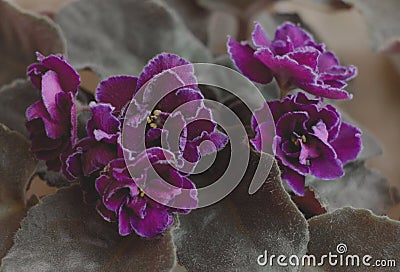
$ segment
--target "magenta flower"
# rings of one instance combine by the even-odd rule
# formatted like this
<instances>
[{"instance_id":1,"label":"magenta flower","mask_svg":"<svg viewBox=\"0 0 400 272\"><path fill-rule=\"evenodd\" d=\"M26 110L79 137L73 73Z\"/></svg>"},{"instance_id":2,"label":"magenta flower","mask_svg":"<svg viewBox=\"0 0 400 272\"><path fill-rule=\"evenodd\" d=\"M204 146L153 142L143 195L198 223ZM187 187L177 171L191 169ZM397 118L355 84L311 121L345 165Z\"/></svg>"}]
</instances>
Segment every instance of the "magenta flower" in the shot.
<instances>
[{"instance_id":1,"label":"magenta flower","mask_svg":"<svg viewBox=\"0 0 400 272\"><path fill-rule=\"evenodd\" d=\"M214 121L210 110L205 107L203 102L204 98L197 86L196 79L193 74L193 67L185 60L173 54L160 54L150 61L139 77L136 91L145 90L135 95L134 102L126 116L125 129L126 135L133 140L128 142L126 147L134 155L143 151L143 146L150 147L160 146L162 133L166 134L167 144L179 138L179 146L174 147L170 146L164 147L176 154L179 160L183 158L192 163L196 163L202 155L213 153L223 148L228 140L227 136L217 130L217 125ZM212 142L214 146L200 144L206 140ZM167 119L171 126L165 127ZM152 104L156 106L153 109ZM199 147L206 146L206 148Z\"/></svg>"},{"instance_id":2,"label":"magenta flower","mask_svg":"<svg viewBox=\"0 0 400 272\"><path fill-rule=\"evenodd\" d=\"M97 103L93 102L89 105L92 115L87 123L86 128L88 136L80 140L75 146L71 154L66 161L66 168L63 174L70 179L81 179L81 183L89 177L97 177L99 174L110 161L116 159L119 153L122 157L122 152L118 143L118 139L121 133L121 114L126 105L128 105L136 89L137 78L130 76L115 76L101 82L96 92L96 97Z\"/></svg>"},{"instance_id":3,"label":"magenta flower","mask_svg":"<svg viewBox=\"0 0 400 272\"><path fill-rule=\"evenodd\" d=\"M304 191L305 175L312 175L320 179L327 180L337 179L344 174L343 165L357 157L362 148L361 137L361 130L347 123L341 121L341 117L337 110L331 105L323 105L319 99L309 99L304 93L293 94L280 101L267 102L275 122L275 136L272 143L274 152L282 171L282 178L286 180L296 194L303 195ZM257 134L251 141L255 149L263 152L268 144L263 141L269 138L263 135L272 122L261 117L266 115L262 112L267 109L264 107L254 114L252 122L253 129Z\"/></svg>"},{"instance_id":4,"label":"magenta flower","mask_svg":"<svg viewBox=\"0 0 400 272\"><path fill-rule=\"evenodd\" d=\"M96 181L96 188L101 198L96 208L106 221L118 221L119 231L120 235L127 235L134 232L143 237L153 237L165 231L174 221L173 213L187 213L192 209L196 208L197 204L197 192L193 183L188 179L180 174L176 169L169 165L169 162L175 158L172 153L160 148L151 148L138 155L127 168L124 159L118 159L111 161L106 169ZM150 174L149 168L152 167L162 178L162 180ZM157 202L147 196L145 192L153 192L157 198ZM170 208L171 204L186 208L182 209ZM175 187L171 188L164 183L167 182ZM130 177L133 172L134 178Z\"/></svg>"},{"instance_id":5,"label":"magenta flower","mask_svg":"<svg viewBox=\"0 0 400 272\"><path fill-rule=\"evenodd\" d=\"M76 112L75 99L80 81L78 73L60 56L53 55L45 57L37 53L39 63L33 64L28 67L28 74L34 86L41 89L42 99L29 107L26 112L27 121L26 126L29 132L32 143L31 149L37 158L45 161L49 170L59 171L66 156L76 141Z\"/></svg>"},{"instance_id":6,"label":"magenta flower","mask_svg":"<svg viewBox=\"0 0 400 272\"><path fill-rule=\"evenodd\" d=\"M275 77L282 90L285 92L295 88L299 88L318 97L322 97L334 99L348 99L352 97L343 88L347 86L346 82L356 76L357 72L356 67L352 66L345 67L340 65L339 61L333 52L325 51L325 44L318 44L314 41L312 36L299 27L288 22L276 29L274 40L271 41L259 23L256 23L252 36L255 49L246 43L239 43L231 38L229 38L228 45L228 50L234 63L241 72L250 79L263 84L267 84Z\"/></svg>"},{"instance_id":7,"label":"magenta flower","mask_svg":"<svg viewBox=\"0 0 400 272\"><path fill-rule=\"evenodd\" d=\"M97 104L93 102L90 106L92 114L86 125L88 137L83 138L75 145L71 154L66 161L66 167L64 173L65 176L70 179L74 179L84 177L89 177L94 174L98 173L112 160L118 157L118 146L117 142L120 132L121 123L113 114L116 109L109 104L105 104L101 103Z\"/></svg>"}]
</instances>

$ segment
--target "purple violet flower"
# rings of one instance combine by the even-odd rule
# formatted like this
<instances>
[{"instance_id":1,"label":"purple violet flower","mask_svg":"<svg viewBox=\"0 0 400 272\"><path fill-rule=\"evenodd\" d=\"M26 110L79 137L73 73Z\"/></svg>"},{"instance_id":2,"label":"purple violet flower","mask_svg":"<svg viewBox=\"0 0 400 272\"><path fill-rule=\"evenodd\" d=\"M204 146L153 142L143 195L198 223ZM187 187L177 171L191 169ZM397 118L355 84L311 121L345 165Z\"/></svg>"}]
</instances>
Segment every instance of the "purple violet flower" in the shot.
<instances>
[{"instance_id":1,"label":"purple violet flower","mask_svg":"<svg viewBox=\"0 0 400 272\"><path fill-rule=\"evenodd\" d=\"M153 237L165 231L174 221L173 213L187 213L192 209L196 208L197 204L197 192L194 185L190 180L183 176L175 169L169 165L169 161L175 159L172 153L160 148L151 148L138 155L127 167L123 159L112 160L96 181L96 188L101 198L96 208L106 221L118 221L119 231L120 235L128 235L134 232L143 237ZM162 203L155 201L147 196L141 187L147 192L151 191L156 194L158 200L162 199ZM162 180L155 178L148 173L151 166L164 179ZM187 208L179 209L169 207L168 204L178 204ZM173 189L165 184L164 181L174 186ZM130 177L132 172L135 177ZM184 191L181 189L188 189Z\"/></svg>"},{"instance_id":2,"label":"purple violet flower","mask_svg":"<svg viewBox=\"0 0 400 272\"><path fill-rule=\"evenodd\" d=\"M343 88L347 86L346 82L356 76L358 70L353 66L341 66L337 57L333 52L325 50L325 45L316 43L311 35L295 24L288 22L277 28L274 39L271 41L260 24L255 22L255 28L252 34L252 39L255 49L247 43L240 43L231 38L228 41L228 50L234 63L241 72L250 79L258 83L267 84L275 77L282 91L286 94L286 92L297 87L305 91L318 97L323 97L333 99L348 99L352 97Z\"/></svg>"},{"instance_id":3,"label":"purple violet flower","mask_svg":"<svg viewBox=\"0 0 400 272\"><path fill-rule=\"evenodd\" d=\"M320 99L309 99L303 92L295 95L290 95L279 101L266 102L268 104L253 115L252 126L256 134L255 138L250 141L256 150L264 151L271 142L265 143L265 139L269 139L265 133L270 129L272 122L264 119L266 106L270 108L275 122L275 131L276 135L272 140L273 150L282 171L282 178L286 180L296 194L303 195L304 191L305 176L309 174L323 180L332 180L344 176L343 165L352 160L356 159L362 148L361 137L361 130L347 123L341 121L341 117L338 111L331 105L323 105Z\"/></svg>"},{"instance_id":4,"label":"purple violet flower","mask_svg":"<svg viewBox=\"0 0 400 272\"><path fill-rule=\"evenodd\" d=\"M134 105L126 115L125 130L130 139L134 139L126 146L133 155L138 154L143 150L143 146L150 147L160 146L162 133L166 133L167 144L179 138L179 146L175 147L168 146L169 150L174 152L179 158L183 158L192 163L196 163L202 155L213 153L223 148L228 140L227 136L217 130L217 125L213 120L211 112L203 103L204 98L197 86L196 79L193 74L193 68L189 62L173 54L160 54L151 60L139 77L136 92L142 91L134 97ZM200 145L206 140L214 143L214 149L208 145ZM146 124L145 132L139 124ZM167 119L170 125L167 130L165 126ZM155 108L150 108L154 100ZM207 146L203 149L199 146ZM181 132L178 136L174 134Z\"/></svg>"},{"instance_id":5,"label":"purple violet flower","mask_svg":"<svg viewBox=\"0 0 400 272\"><path fill-rule=\"evenodd\" d=\"M84 180L89 177L98 175L110 161L116 159L120 154L122 157L122 152L118 143L118 139L121 133L121 114L126 105L130 102L135 92L138 78L130 76L114 76L100 83L96 93L96 99L97 103L94 102L90 103L91 117L87 123L86 128L88 136L80 140L75 146L71 154L66 161L66 168L63 174L70 179L79 179Z\"/></svg>"},{"instance_id":6,"label":"purple violet flower","mask_svg":"<svg viewBox=\"0 0 400 272\"><path fill-rule=\"evenodd\" d=\"M28 74L34 86L41 89L42 99L29 107L26 112L27 121L26 126L30 134L30 138L32 142L31 149L34 154L38 159L46 161L46 164L49 170L58 171L61 169L62 163L76 141L76 112L75 99L80 82L80 78L77 72L60 56L51 55L46 57L38 53L37 56L39 62L28 67Z\"/></svg>"},{"instance_id":7,"label":"purple violet flower","mask_svg":"<svg viewBox=\"0 0 400 272\"><path fill-rule=\"evenodd\" d=\"M66 168L63 174L70 179L74 179L84 177L89 177L93 174L102 170L113 159L117 158L119 149L117 141L120 134L121 123L113 114L116 109L109 104L105 104L101 103L97 104L93 102L89 105L93 116L88 120L86 128L88 136L82 139L75 145L71 154L66 161Z\"/></svg>"}]
</instances>

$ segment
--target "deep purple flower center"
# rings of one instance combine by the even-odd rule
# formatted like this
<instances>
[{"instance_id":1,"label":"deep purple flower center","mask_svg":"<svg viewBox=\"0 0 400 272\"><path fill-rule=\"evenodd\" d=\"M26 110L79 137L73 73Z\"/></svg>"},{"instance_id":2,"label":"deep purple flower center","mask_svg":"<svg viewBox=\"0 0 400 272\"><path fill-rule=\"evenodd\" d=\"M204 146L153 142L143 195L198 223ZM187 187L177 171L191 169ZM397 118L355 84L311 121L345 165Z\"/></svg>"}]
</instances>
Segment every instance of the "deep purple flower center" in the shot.
<instances>
[{"instance_id":1,"label":"deep purple flower center","mask_svg":"<svg viewBox=\"0 0 400 272\"><path fill-rule=\"evenodd\" d=\"M109 178L111 178L112 175L111 170L112 172L111 167L108 163L100 172L100 175L103 175Z\"/></svg>"},{"instance_id":2,"label":"deep purple flower center","mask_svg":"<svg viewBox=\"0 0 400 272\"><path fill-rule=\"evenodd\" d=\"M301 142L306 143L307 141L307 139L305 135L303 135L299 136L296 132L292 133L294 134L291 138L291 142L296 146L300 146L301 144Z\"/></svg>"}]
</instances>

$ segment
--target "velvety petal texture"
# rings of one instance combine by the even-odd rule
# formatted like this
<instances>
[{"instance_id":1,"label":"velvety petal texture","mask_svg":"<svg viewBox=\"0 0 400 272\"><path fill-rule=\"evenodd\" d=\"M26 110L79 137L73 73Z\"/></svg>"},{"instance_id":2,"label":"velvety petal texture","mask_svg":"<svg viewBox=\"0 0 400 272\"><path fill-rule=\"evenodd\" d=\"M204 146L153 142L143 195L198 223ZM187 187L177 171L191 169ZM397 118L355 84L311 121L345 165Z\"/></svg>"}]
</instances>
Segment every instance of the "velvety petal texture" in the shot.
<instances>
[{"instance_id":1,"label":"velvety petal texture","mask_svg":"<svg viewBox=\"0 0 400 272\"><path fill-rule=\"evenodd\" d=\"M68 63L63 56L55 55L51 55L46 57L41 54L37 52L37 57L38 63L35 63L29 66L27 70L27 74L30 78L32 83L36 88L41 89L42 83L42 77L49 71L53 71L58 75L59 83L64 92L71 92L75 94L78 90L77 88L80 83L80 77L76 70L71 66Z\"/></svg>"},{"instance_id":2,"label":"velvety petal texture","mask_svg":"<svg viewBox=\"0 0 400 272\"><path fill-rule=\"evenodd\" d=\"M274 40L270 39L260 24L256 22L252 37L255 48L245 43L239 43L231 38L228 39L227 45L231 58L241 72L252 81L265 84L270 82L274 76L284 94L291 89L298 88L318 97L323 97L333 99L350 99L352 96L342 88L347 86L346 82L355 77L357 73L356 67L352 66L341 66L338 59L333 52L326 51L324 44L317 44L311 35L298 26L288 21L276 29Z\"/></svg>"},{"instance_id":3,"label":"velvety petal texture","mask_svg":"<svg viewBox=\"0 0 400 272\"><path fill-rule=\"evenodd\" d=\"M76 141L77 128L76 125L76 110L75 99L80 81L78 73L65 61L63 57L52 55L45 57L38 53L38 62L28 67L28 74L34 86L41 90L42 99L37 102L28 108L26 112L27 121L26 126L30 134L30 138L32 142L32 150L37 158L45 161L49 170L58 171L62 168L64 162L63 157L70 152Z\"/></svg>"},{"instance_id":4,"label":"velvety petal texture","mask_svg":"<svg viewBox=\"0 0 400 272\"><path fill-rule=\"evenodd\" d=\"M161 140L162 135L167 135L167 146L162 146L174 152L178 158L186 160L190 166L183 171L184 164L177 164L182 166L182 171L188 173L194 169L193 164L198 162L201 156L216 152L224 148L228 141L228 137L217 129L217 125L214 121L210 110L203 103L204 97L197 86L196 78L193 73L193 66L187 61L176 55L163 53L153 58L143 70L138 80L137 88L132 107L128 110L134 111L125 116L125 133L132 141L126 147L134 157L142 150L144 145L151 147L161 146ZM205 141L212 143L213 147L204 145L200 148ZM180 143L173 147L168 144L173 141ZM140 123L146 127L144 132L140 127ZM149 105L155 105L154 109Z\"/></svg>"},{"instance_id":5,"label":"velvety petal texture","mask_svg":"<svg viewBox=\"0 0 400 272\"><path fill-rule=\"evenodd\" d=\"M255 50L248 44L236 42L233 38L229 37L228 44L228 50L231 57L237 68L247 77L251 80L259 83L266 84L271 82L273 78L273 75L270 69L263 64L258 58L254 56Z\"/></svg>"},{"instance_id":6,"label":"velvety petal texture","mask_svg":"<svg viewBox=\"0 0 400 272\"><path fill-rule=\"evenodd\" d=\"M160 148L151 148L138 155L128 166L123 159L117 159L110 162L107 167L107 170L103 172L96 181L96 189L101 197L98 206L98 212L108 221L113 220L117 220L120 235L127 235L135 233L143 237L151 238L165 231L174 222L173 213L186 213L197 206L197 193L194 184L166 162L169 158L173 158L173 154ZM153 168L164 180L159 180L149 173L149 168ZM176 209L169 206L171 202L187 208L184 209ZM156 196L161 202L157 202L147 196L146 192L152 192L152 197ZM164 182L175 187L170 188ZM181 189L188 189L184 191Z\"/></svg>"},{"instance_id":7,"label":"velvety petal texture","mask_svg":"<svg viewBox=\"0 0 400 272\"><path fill-rule=\"evenodd\" d=\"M290 95L281 100L269 102L254 114L252 122L252 127L256 134L255 138L250 141L256 150L268 152L272 142L273 151L282 171L282 178L286 180L295 193L299 195L304 195L304 181L306 175L311 175L324 180L334 180L344 175L343 167L346 162L356 159L362 148L361 137L361 131L357 128L342 121L339 113L333 106L322 104L320 100L308 98L304 93L300 92L294 95ZM272 140L268 129L271 125L271 121L261 117L266 116L267 105L270 109L275 123L275 136ZM299 39L306 36L300 34Z\"/></svg>"},{"instance_id":8,"label":"velvety petal texture","mask_svg":"<svg viewBox=\"0 0 400 272\"><path fill-rule=\"evenodd\" d=\"M101 82L98 87L96 91L96 100L101 103L106 103L111 104L114 108L114 112L120 113L126 105L130 102L134 95L136 91L137 83L138 78L131 76L113 76Z\"/></svg>"}]
</instances>

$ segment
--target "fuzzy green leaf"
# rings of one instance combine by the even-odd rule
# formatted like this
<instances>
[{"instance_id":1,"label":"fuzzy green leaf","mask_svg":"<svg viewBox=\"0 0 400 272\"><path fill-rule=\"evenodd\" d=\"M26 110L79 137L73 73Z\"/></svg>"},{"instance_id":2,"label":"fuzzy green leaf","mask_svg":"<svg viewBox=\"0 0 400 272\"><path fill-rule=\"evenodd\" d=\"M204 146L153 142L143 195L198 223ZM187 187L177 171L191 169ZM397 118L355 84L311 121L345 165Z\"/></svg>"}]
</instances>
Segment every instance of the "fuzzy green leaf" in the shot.
<instances>
[{"instance_id":1,"label":"fuzzy green leaf","mask_svg":"<svg viewBox=\"0 0 400 272\"><path fill-rule=\"evenodd\" d=\"M65 189L60 189L55 195L44 198L42 203L32 208L21 224L21 229L16 233L14 245L2 261L1 272L16 271L39 271L43 272L50 271L164 271L169 271L176 265L175 248L169 233L151 240L141 238L135 235L124 237L119 236L116 226L103 220L97 213L94 208L83 203L81 189L75 186Z\"/></svg>"}]
</instances>

